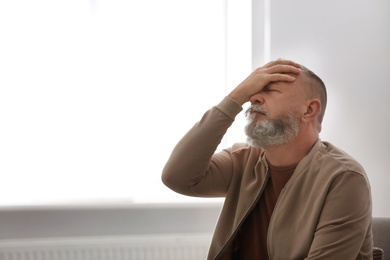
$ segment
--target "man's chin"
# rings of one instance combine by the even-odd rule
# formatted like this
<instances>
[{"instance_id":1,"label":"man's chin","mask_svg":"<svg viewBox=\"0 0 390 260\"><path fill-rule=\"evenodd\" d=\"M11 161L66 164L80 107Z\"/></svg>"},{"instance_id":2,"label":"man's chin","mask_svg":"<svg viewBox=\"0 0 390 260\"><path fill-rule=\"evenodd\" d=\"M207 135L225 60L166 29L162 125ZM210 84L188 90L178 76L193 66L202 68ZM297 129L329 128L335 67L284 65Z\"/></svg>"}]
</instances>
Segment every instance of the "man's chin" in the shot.
<instances>
[{"instance_id":1,"label":"man's chin","mask_svg":"<svg viewBox=\"0 0 390 260\"><path fill-rule=\"evenodd\" d=\"M278 147L283 145L289 142L290 140L286 138L275 139L271 139L266 137L262 138L254 138L247 135L246 143L250 145L251 146L265 149L270 148Z\"/></svg>"}]
</instances>

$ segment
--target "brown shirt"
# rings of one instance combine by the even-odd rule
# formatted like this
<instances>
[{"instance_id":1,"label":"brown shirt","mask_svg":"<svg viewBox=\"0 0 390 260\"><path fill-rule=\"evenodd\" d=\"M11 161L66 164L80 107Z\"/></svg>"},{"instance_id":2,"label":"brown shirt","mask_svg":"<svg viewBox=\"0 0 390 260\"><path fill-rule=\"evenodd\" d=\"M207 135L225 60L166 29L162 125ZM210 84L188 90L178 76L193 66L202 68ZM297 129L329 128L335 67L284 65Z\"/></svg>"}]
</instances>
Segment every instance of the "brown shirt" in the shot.
<instances>
[{"instance_id":1,"label":"brown shirt","mask_svg":"<svg viewBox=\"0 0 390 260\"><path fill-rule=\"evenodd\" d=\"M227 254L233 254L229 256L225 255L220 259L243 260L250 260L259 259L263 260L268 259L267 244L267 235L268 227L274 207L275 207L277 200L282 190L292 175L296 167L296 165L285 167L279 167L270 165L270 178L267 184L264 192L257 204L249 214L237 234L232 244L233 250L226 250Z\"/></svg>"}]
</instances>

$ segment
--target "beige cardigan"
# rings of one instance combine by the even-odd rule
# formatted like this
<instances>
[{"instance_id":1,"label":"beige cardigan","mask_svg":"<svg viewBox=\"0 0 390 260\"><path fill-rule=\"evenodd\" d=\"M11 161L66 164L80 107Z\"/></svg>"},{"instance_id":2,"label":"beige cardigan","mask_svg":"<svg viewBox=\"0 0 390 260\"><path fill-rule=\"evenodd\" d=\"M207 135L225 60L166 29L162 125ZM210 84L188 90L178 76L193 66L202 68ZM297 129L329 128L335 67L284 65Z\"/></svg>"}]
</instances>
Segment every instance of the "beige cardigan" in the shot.
<instances>
[{"instance_id":1,"label":"beige cardigan","mask_svg":"<svg viewBox=\"0 0 390 260\"><path fill-rule=\"evenodd\" d=\"M364 170L356 161L344 152L329 143L318 140L309 153L298 165L293 175L282 191L275 207L268 230L268 248L269 258L277 260L296 259L372 259L371 202L370 186ZM216 154L215 151L225 133L242 107L227 97L222 102L205 113L201 120L177 144L163 170L162 180L171 189L184 195L204 197L225 197L225 201L214 233L209 252L208 259L216 259L227 246L247 215L256 203L263 191L268 177L268 167L261 149L242 144L237 144Z\"/></svg>"}]
</instances>

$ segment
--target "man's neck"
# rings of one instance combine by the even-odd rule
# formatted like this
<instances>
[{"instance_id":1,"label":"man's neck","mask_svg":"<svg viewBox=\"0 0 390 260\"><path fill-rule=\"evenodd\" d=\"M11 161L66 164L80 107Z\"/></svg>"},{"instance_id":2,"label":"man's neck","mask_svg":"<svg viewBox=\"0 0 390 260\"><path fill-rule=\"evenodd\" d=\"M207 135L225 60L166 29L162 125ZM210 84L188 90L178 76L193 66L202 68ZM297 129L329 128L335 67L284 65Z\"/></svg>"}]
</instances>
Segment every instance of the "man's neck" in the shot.
<instances>
[{"instance_id":1,"label":"man's neck","mask_svg":"<svg viewBox=\"0 0 390 260\"><path fill-rule=\"evenodd\" d=\"M293 141L283 145L272 147L264 148L265 155L269 163L275 166L286 166L295 165L299 163L310 151L318 139L318 136L316 139L312 138L313 139L307 139L303 141L298 139L294 140Z\"/></svg>"}]
</instances>

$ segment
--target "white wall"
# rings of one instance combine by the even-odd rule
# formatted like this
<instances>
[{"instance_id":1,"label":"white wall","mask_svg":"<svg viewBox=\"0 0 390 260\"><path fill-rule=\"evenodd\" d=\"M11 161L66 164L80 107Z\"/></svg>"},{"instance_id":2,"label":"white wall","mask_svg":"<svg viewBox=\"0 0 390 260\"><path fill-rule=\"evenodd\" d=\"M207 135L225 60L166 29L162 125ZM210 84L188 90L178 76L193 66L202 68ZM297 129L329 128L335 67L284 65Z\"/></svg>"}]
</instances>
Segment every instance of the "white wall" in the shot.
<instances>
[{"instance_id":1,"label":"white wall","mask_svg":"<svg viewBox=\"0 0 390 260\"><path fill-rule=\"evenodd\" d=\"M390 139L388 135L390 126L389 106L390 90L387 77L390 67L390 2L386 0L355 0L339 1L335 0L323 1L301 0L292 1L274 0L270 3L270 54L271 59L283 58L292 59L304 65L319 75L324 81L327 86L329 100L321 138L331 142L343 149L359 160L366 170L372 186L373 204L373 216L390 216L390 207L388 203L390 178ZM254 60L260 62L264 56L262 46L257 51L260 57L256 56Z\"/></svg>"}]
</instances>

